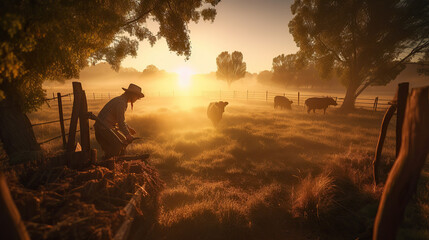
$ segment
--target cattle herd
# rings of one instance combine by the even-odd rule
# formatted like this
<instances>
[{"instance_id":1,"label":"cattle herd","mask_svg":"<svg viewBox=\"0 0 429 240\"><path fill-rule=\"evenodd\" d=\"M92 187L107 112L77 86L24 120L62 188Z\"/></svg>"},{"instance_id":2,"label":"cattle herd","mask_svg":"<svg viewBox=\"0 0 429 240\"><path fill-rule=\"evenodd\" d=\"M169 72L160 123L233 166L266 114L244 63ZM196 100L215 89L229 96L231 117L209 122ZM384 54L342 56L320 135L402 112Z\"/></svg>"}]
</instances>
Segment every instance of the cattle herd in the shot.
<instances>
[{"instance_id":1,"label":"cattle herd","mask_svg":"<svg viewBox=\"0 0 429 240\"><path fill-rule=\"evenodd\" d=\"M336 106L337 104L335 100L331 97L314 97L306 99L305 104L307 107L307 113L309 113L312 109L314 114L316 109L323 109L325 114L327 108L331 105ZM225 106L227 106L229 102L218 101L220 102L211 102L208 107L207 112L207 116L212 122L214 126L217 126L222 118L222 116L225 110ZM283 96L275 96L274 101L274 108L287 109L291 110L291 104L294 102Z\"/></svg>"}]
</instances>

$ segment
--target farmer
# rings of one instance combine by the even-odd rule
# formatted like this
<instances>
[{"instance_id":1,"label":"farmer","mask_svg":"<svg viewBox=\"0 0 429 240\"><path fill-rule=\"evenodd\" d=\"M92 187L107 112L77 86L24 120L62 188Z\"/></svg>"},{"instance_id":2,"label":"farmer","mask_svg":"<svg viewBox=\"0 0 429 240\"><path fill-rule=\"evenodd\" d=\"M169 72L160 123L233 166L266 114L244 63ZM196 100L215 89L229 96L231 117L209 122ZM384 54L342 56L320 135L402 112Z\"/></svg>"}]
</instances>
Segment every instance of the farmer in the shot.
<instances>
[{"instance_id":1,"label":"farmer","mask_svg":"<svg viewBox=\"0 0 429 240\"><path fill-rule=\"evenodd\" d=\"M125 123L125 113L128 103L131 103L131 109L133 109L133 103L144 96L140 87L134 84L130 84L128 88L122 88L125 92L121 95L112 99L102 108L94 125L95 131L95 136L97 141L100 145L105 154L104 158L109 158L116 156L123 155L125 151L126 146L134 140L133 136L137 132Z\"/></svg>"}]
</instances>

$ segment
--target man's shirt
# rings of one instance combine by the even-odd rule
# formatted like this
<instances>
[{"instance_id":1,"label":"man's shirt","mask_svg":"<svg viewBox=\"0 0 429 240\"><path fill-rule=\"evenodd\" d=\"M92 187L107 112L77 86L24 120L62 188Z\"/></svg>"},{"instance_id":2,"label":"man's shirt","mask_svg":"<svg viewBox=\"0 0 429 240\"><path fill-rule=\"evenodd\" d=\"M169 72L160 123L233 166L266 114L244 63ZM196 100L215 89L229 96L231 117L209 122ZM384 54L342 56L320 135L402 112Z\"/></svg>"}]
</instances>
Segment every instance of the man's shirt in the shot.
<instances>
[{"instance_id":1,"label":"man's shirt","mask_svg":"<svg viewBox=\"0 0 429 240\"><path fill-rule=\"evenodd\" d=\"M108 126L111 128L115 127L116 125L118 126L120 131L126 135L130 135L129 131L125 122L125 112L127 108L127 100L125 96L121 95L110 100L102 109L99 113L98 116L99 120L103 122Z\"/></svg>"}]
</instances>

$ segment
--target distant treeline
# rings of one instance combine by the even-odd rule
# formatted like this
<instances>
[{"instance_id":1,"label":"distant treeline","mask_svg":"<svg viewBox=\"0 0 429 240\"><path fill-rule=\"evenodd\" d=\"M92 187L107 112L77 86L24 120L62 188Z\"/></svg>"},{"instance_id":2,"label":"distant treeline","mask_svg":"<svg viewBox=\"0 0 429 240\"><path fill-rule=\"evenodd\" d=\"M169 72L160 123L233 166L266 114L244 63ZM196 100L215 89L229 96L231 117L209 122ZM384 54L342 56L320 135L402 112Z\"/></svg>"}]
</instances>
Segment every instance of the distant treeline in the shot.
<instances>
[{"instance_id":1,"label":"distant treeline","mask_svg":"<svg viewBox=\"0 0 429 240\"><path fill-rule=\"evenodd\" d=\"M285 71L279 74L272 70L268 70L262 71L257 74L257 81L262 84L287 88L293 87L300 88L344 88L344 87L336 76L331 76L324 78L320 77L318 71L313 65L304 69L297 70L292 72L287 72ZM394 81L386 85L387 89L391 86L396 87L398 82L412 82L418 85L429 85L429 76L420 73L418 64L408 64L404 70L400 73Z\"/></svg>"}]
</instances>

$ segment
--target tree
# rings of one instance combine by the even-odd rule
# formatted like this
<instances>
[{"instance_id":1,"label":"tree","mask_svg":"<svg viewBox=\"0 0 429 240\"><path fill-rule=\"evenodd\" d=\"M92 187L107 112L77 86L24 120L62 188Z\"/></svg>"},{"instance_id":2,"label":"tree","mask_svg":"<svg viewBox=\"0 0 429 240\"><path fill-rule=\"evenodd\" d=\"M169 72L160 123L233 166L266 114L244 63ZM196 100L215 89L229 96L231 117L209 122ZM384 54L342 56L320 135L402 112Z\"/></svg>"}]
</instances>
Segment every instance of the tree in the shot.
<instances>
[{"instance_id":1,"label":"tree","mask_svg":"<svg viewBox=\"0 0 429 240\"><path fill-rule=\"evenodd\" d=\"M296 65L297 59L295 54L291 54L287 55L282 54L272 59L273 60L272 64L273 76L273 81L279 83L285 87L289 84L295 84L297 81L297 75L298 69Z\"/></svg>"},{"instance_id":2,"label":"tree","mask_svg":"<svg viewBox=\"0 0 429 240\"><path fill-rule=\"evenodd\" d=\"M404 69L404 65L418 55L428 50L429 46L429 2L425 0L382 0L378 1L362 0L327 1L305 0L296 0L291 8L294 17L289 23L289 29L300 49L298 53L300 58L314 62L320 71L322 76L326 76L330 73L335 73L346 88L345 98L341 109L347 111L354 108L356 97L369 86L378 85L385 85L392 80Z\"/></svg>"},{"instance_id":3,"label":"tree","mask_svg":"<svg viewBox=\"0 0 429 240\"><path fill-rule=\"evenodd\" d=\"M273 59L272 67L273 71L273 81L285 87L289 85L298 86L303 86L307 87L311 86L315 86L323 84L320 79L317 75L317 70L313 63L309 62L304 62L302 58L295 54L291 54L287 55L281 54Z\"/></svg>"},{"instance_id":4,"label":"tree","mask_svg":"<svg viewBox=\"0 0 429 240\"><path fill-rule=\"evenodd\" d=\"M151 64L152 65L148 65L143 71L143 74L146 75L151 75L156 73L160 71L156 66Z\"/></svg>"},{"instance_id":5,"label":"tree","mask_svg":"<svg viewBox=\"0 0 429 240\"><path fill-rule=\"evenodd\" d=\"M30 1L5 0L0 2L0 136L3 146L11 161L17 156L29 156L34 152L39 152L40 148L36 141L29 121L25 113L37 109L44 101L45 93L42 88L42 81L78 78L80 70L90 63L94 64L101 61L108 62L115 70L119 69L121 61L127 56L136 56L139 41L147 40L153 45L158 38L165 38L170 50L188 58L191 53L188 25L191 21L198 22L200 18L213 21L217 11L213 8L220 0L128 0L106 1L93 0L81 1L44 1L40 0ZM155 33L150 31L146 26L148 18L160 24L159 31Z\"/></svg>"},{"instance_id":6,"label":"tree","mask_svg":"<svg viewBox=\"0 0 429 240\"><path fill-rule=\"evenodd\" d=\"M272 71L264 70L265 71L261 71L257 76L257 79L259 83L263 84L267 84L268 85L272 83L272 79L273 75Z\"/></svg>"},{"instance_id":7,"label":"tree","mask_svg":"<svg viewBox=\"0 0 429 240\"><path fill-rule=\"evenodd\" d=\"M226 51L218 55L216 59L217 66L217 70L216 75L218 79L222 79L227 81L228 85L230 86L232 82L244 77L246 73L246 64L243 60L243 55L241 52L235 51L231 54Z\"/></svg>"}]
</instances>

